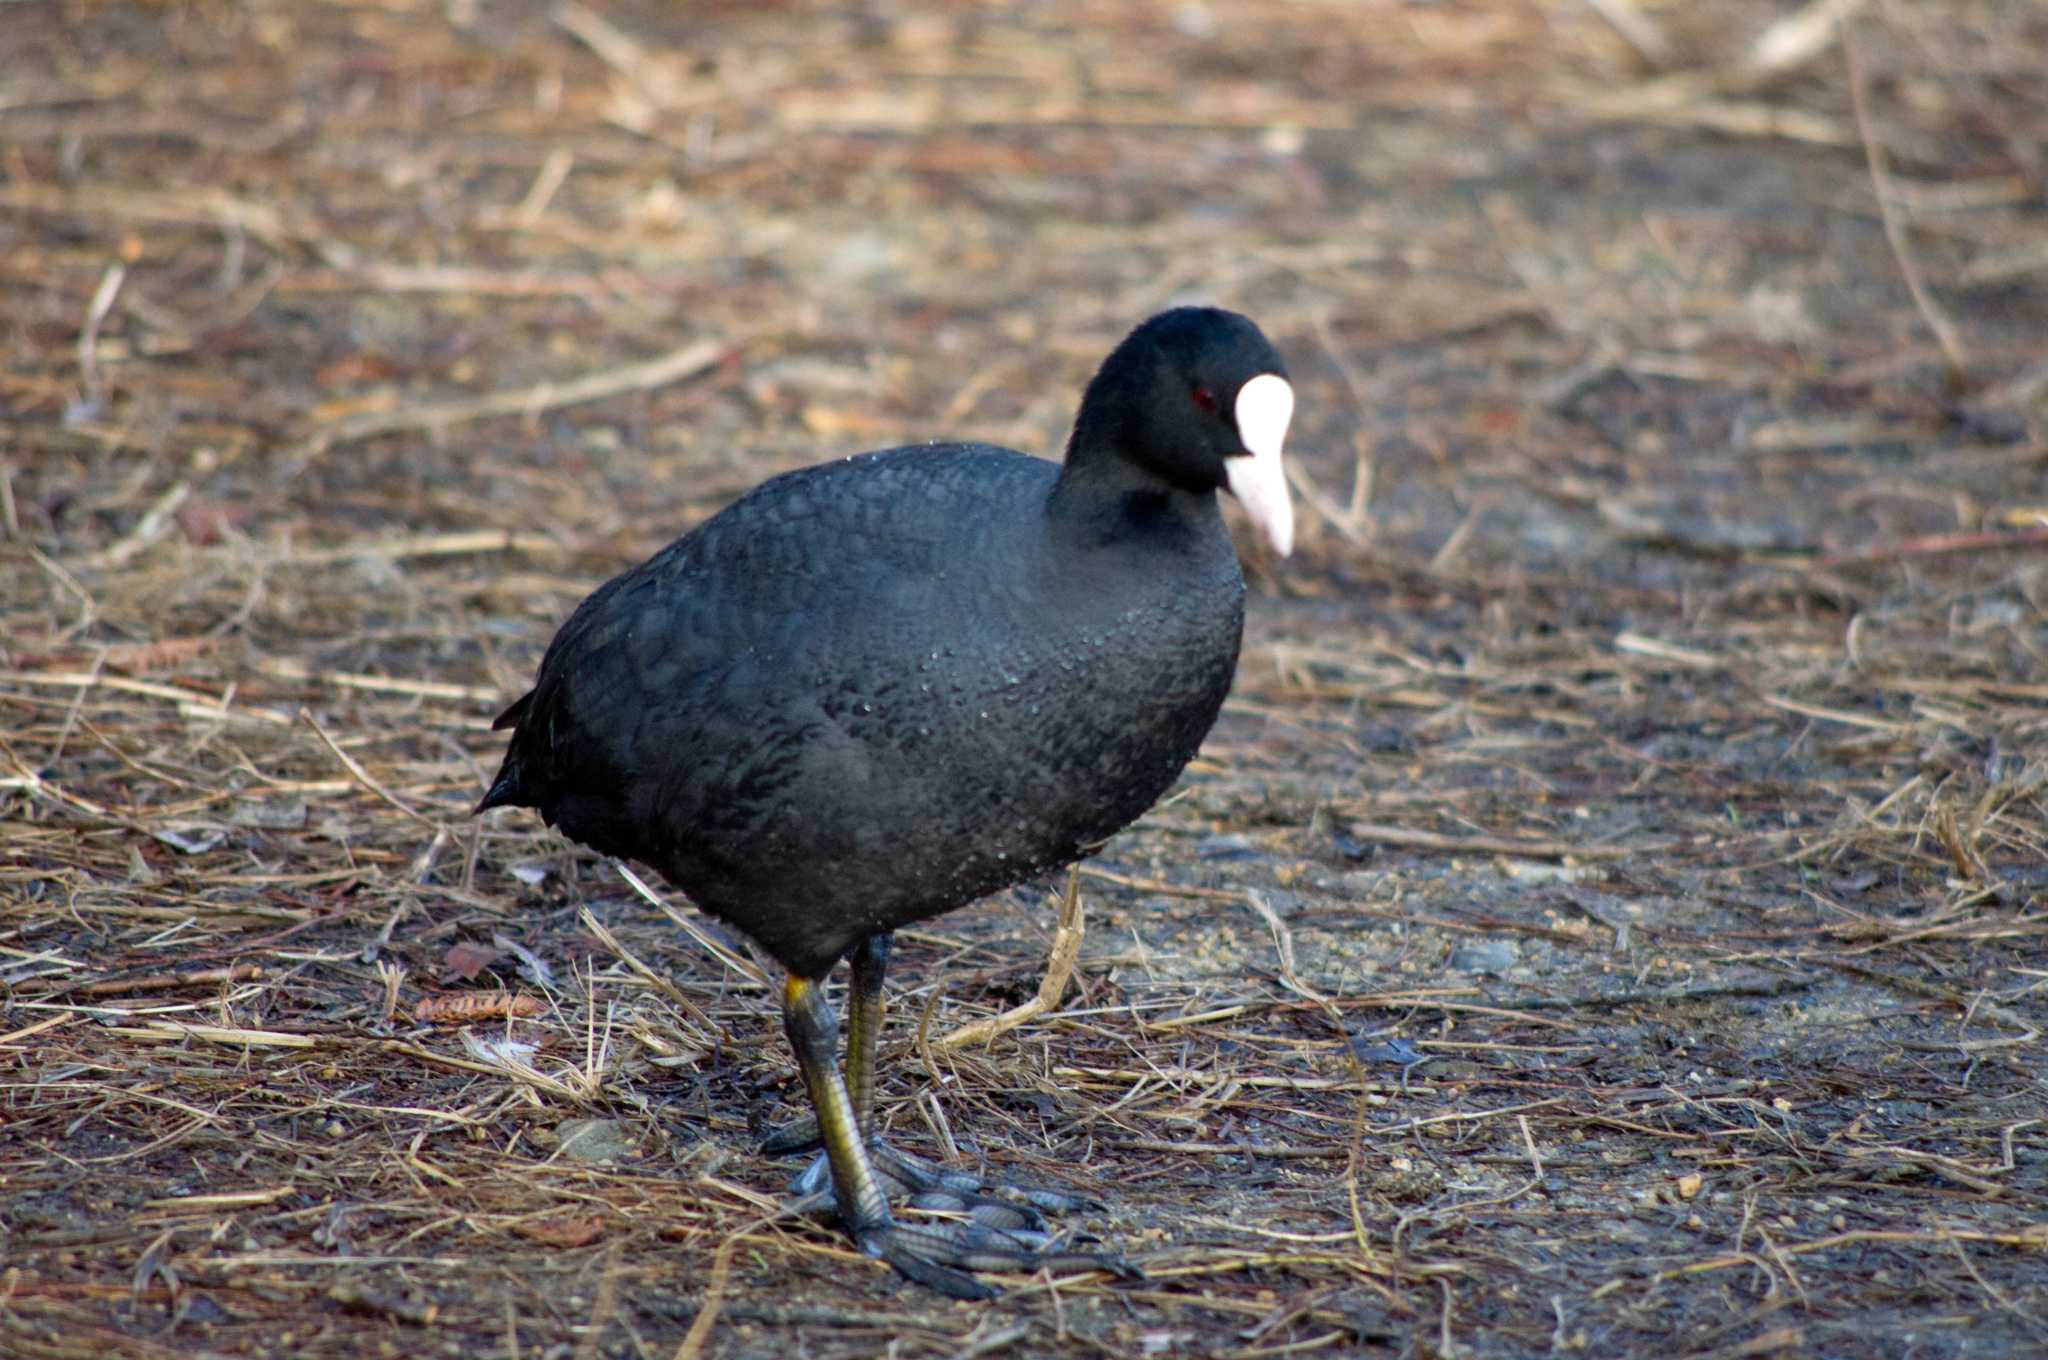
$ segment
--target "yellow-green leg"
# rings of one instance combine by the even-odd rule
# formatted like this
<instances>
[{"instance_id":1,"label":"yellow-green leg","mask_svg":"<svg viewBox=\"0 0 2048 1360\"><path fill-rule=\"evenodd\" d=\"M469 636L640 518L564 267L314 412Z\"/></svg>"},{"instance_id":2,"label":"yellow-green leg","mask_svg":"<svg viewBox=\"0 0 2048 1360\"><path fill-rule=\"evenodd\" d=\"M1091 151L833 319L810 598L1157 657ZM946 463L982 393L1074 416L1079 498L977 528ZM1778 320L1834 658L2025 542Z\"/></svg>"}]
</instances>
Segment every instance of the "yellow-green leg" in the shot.
<instances>
[{"instance_id":1,"label":"yellow-green leg","mask_svg":"<svg viewBox=\"0 0 2048 1360\"><path fill-rule=\"evenodd\" d=\"M828 1159L840 1212L858 1239L869 1228L887 1227L891 1220L886 1199L866 1153L864 1135L837 1058L837 1024L824 995L822 982L790 975L786 983L784 999L785 1024L817 1121L818 1136Z\"/></svg>"},{"instance_id":2,"label":"yellow-green leg","mask_svg":"<svg viewBox=\"0 0 2048 1360\"><path fill-rule=\"evenodd\" d=\"M884 1016L884 982L893 936L884 934L869 938L856 946L849 957L851 975L847 1011L848 1044L845 1065L846 1084L857 1124L864 1137L872 1137L878 1044ZM761 1143L761 1151L773 1156L822 1147L821 1131L815 1120L802 1120L769 1133Z\"/></svg>"},{"instance_id":3,"label":"yellow-green leg","mask_svg":"<svg viewBox=\"0 0 2048 1360\"><path fill-rule=\"evenodd\" d=\"M884 981L894 935L881 933L858 944L850 956L850 983L848 1006L847 1084L857 1124L863 1136L872 1135L878 1044L884 1016Z\"/></svg>"},{"instance_id":4,"label":"yellow-green leg","mask_svg":"<svg viewBox=\"0 0 2048 1360\"><path fill-rule=\"evenodd\" d=\"M966 1272L981 1270L1100 1269L1131 1278L1137 1272L1114 1256L1053 1246L1035 1209L980 1194L976 1178L949 1172L870 1141L863 1127L872 1121L876 1040L881 1018L881 983L887 957L887 940L870 942L856 952L847 1067L860 1084L852 1084L838 1062L838 1026L819 979L789 976L784 993L785 1026L811 1102L839 1213L858 1245L908 1278L958 1299L986 1299L998 1292ZM957 1220L929 1227L904 1225L893 1218L875 1158L883 1155L891 1182L912 1191L922 1207L945 1209Z\"/></svg>"}]
</instances>

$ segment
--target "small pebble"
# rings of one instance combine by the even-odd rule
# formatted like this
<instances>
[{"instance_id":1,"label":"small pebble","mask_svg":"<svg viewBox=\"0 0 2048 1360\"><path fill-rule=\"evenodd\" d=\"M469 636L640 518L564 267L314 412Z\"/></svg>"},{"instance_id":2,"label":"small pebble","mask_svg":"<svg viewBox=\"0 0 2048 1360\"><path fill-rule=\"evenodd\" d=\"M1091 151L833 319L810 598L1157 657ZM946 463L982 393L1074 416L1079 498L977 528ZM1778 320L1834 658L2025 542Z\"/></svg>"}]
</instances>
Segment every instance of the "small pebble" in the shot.
<instances>
[{"instance_id":1,"label":"small pebble","mask_svg":"<svg viewBox=\"0 0 2048 1360\"><path fill-rule=\"evenodd\" d=\"M1513 940L1493 939L1466 943L1453 950L1448 961L1450 969L1461 972L1500 974L1519 962L1520 948Z\"/></svg>"}]
</instances>

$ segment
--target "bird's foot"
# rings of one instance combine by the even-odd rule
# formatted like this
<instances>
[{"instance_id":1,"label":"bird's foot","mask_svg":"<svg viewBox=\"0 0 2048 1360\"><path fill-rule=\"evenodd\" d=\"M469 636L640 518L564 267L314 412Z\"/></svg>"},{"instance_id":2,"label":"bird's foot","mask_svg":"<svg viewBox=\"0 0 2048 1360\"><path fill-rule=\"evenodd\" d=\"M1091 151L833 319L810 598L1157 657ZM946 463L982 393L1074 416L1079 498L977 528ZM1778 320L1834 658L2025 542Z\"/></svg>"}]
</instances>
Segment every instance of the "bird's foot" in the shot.
<instances>
[{"instance_id":1,"label":"bird's foot","mask_svg":"<svg viewBox=\"0 0 2048 1360\"><path fill-rule=\"evenodd\" d=\"M1101 1270L1125 1279L1142 1279L1142 1272L1115 1255L1068 1245L1067 1236L1050 1231L1045 1216L1096 1206L1096 1201L1061 1191L989 1181L902 1152L878 1137L867 1140L869 1158L887 1196L919 1216L915 1224L886 1219L870 1224L848 1224L864 1251L890 1263L904 1277L960 1299L992 1298L996 1291L972 1277L973 1271ZM838 1209L828 1160L821 1154L792 1180L792 1191L807 1205Z\"/></svg>"},{"instance_id":2,"label":"bird's foot","mask_svg":"<svg viewBox=\"0 0 2048 1360\"><path fill-rule=\"evenodd\" d=\"M888 1221L854 1231L862 1250L886 1262L907 1279L957 1299L978 1300L996 1297L1000 1291L976 1278L974 1272L1030 1273L1042 1269L1103 1271L1127 1280L1143 1279L1142 1271L1112 1254L1054 1245L1044 1232L995 1228L977 1220L909 1224Z\"/></svg>"},{"instance_id":3,"label":"bird's foot","mask_svg":"<svg viewBox=\"0 0 2048 1360\"><path fill-rule=\"evenodd\" d=\"M817 1150L822 1147L822 1138L816 1117L806 1116L768 1132L759 1143L759 1152L769 1156L783 1156Z\"/></svg>"},{"instance_id":4,"label":"bird's foot","mask_svg":"<svg viewBox=\"0 0 2048 1360\"><path fill-rule=\"evenodd\" d=\"M878 1136L866 1140L871 1163L890 1200L902 1200L911 1208L968 1215L995 1228L1048 1237L1044 1214L1063 1214L1101 1206L1087 1197L1043 1187L987 1180L968 1172L955 1170L902 1151ZM822 1152L792 1180L791 1191L802 1198L822 1192L831 1203L833 1186L829 1161Z\"/></svg>"}]
</instances>

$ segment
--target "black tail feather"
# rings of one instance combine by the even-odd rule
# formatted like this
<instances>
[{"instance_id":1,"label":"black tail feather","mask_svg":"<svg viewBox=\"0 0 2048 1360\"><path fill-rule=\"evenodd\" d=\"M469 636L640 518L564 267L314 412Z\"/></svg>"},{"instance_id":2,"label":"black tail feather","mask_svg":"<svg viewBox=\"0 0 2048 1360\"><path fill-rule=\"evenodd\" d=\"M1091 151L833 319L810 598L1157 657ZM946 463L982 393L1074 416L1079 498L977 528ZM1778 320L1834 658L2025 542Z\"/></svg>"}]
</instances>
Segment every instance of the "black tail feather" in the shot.
<instances>
[{"instance_id":1,"label":"black tail feather","mask_svg":"<svg viewBox=\"0 0 2048 1360\"><path fill-rule=\"evenodd\" d=\"M472 811L472 815L479 815L493 808L501 806L531 806L530 802L523 794L518 774L509 761L485 795Z\"/></svg>"},{"instance_id":2,"label":"black tail feather","mask_svg":"<svg viewBox=\"0 0 2048 1360\"><path fill-rule=\"evenodd\" d=\"M497 806L533 806L533 800L524 792L519 755L522 733L515 731L497 776L471 815L478 815ZM492 725L494 731L516 726L522 723L535 696L535 691L528 691L497 716Z\"/></svg>"},{"instance_id":3,"label":"black tail feather","mask_svg":"<svg viewBox=\"0 0 2048 1360\"><path fill-rule=\"evenodd\" d=\"M535 696L535 691L530 690L515 701L496 717L492 724L492 730L502 730L516 725L521 721Z\"/></svg>"}]
</instances>

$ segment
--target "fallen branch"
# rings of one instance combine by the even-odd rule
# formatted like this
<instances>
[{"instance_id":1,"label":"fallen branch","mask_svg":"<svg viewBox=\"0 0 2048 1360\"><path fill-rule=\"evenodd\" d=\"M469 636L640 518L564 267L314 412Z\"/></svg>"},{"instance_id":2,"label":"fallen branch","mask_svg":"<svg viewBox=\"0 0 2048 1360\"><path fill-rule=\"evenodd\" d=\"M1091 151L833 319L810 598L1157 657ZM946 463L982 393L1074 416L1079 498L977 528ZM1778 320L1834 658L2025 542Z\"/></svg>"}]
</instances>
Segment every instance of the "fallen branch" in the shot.
<instances>
[{"instance_id":1,"label":"fallen branch","mask_svg":"<svg viewBox=\"0 0 2048 1360\"><path fill-rule=\"evenodd\" d=\"M1830 553L1818 559L1814 565L1824 569L1852 565L1866 565L1905 558L1957 555L2006 549L2034 549L2048 546L2048 527L2028 527L2014 530L1982 530L1919 536Z\"/></svg>"},{"instance_id":2,"label":"fallen branch","mask_svg":"<svg viewBox=\"0 0 2048 1360\"><path fill-rule=\"evenodd\" d=\"M545 381L522 388L471 398L455 399L345 417L314 429L301 443L297 451L298 468L338 444L401 431L441 428L504 415L527 415L629 392L656 388L710 369L733 349L725 340L695 341L662 357L636 364L609 368L563 382Z\"/></svg>"},{"instance_id":3,"label":"fallen branch","mask_svg":"<svg viewBox=\"0 0 2048 1360\"><path fill-rule=\"evenodd\" d=\"M1348 830L1354 838L1407 847L1476 854L1492 854L1545 859L1620 859L1633 852L1632 848L1589 846L1555 840L1533 840L1487 836L1460 837L1378 823L1351 823Z\"/></svg>"},{"instance_id":4,"label":"fallen branch","mask_svg":"<svg viewBox=\"0 0 2048 1360\"><path fill-rule=\"evenodd\" d=\"M1078 893L1078 873L1070 870L1059 910L1056 931L1047 966L1036 995L999 1015L971 1022L931 1041L932 1052L951 1053L972 1044L984 1043L1043 1014L1058 1004L1073 973L1084 934L1083 908Z\"/></svg>"},{"instance_id":5,"label":"fallen branch","mask_svg":"<svg viewBox=\"0 0 2048 1360\"><path fill-rule=\"evenodd\" d=\"M1961 392L1968 387L1968 360L1956 328L1931 295L1907 246L1882 148L1873 135L1867 105L1867 82L1852 22L1846 14L1840 20L1840 37L1847 65L1852 110L1864 150L1885 236L1916 308L1932 332L1945 357L1947 382L1952 392Z\"/></svg>"}]
</instances>

